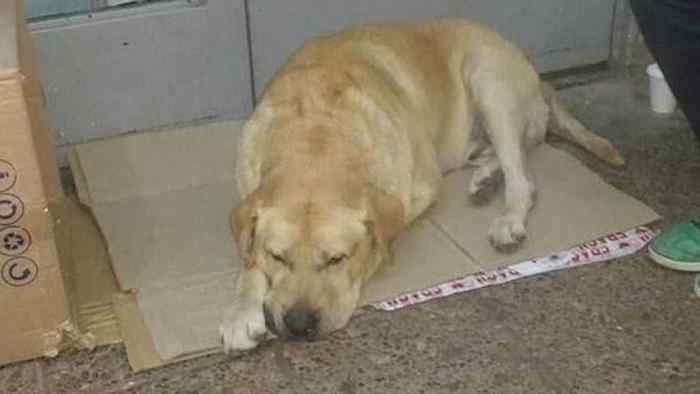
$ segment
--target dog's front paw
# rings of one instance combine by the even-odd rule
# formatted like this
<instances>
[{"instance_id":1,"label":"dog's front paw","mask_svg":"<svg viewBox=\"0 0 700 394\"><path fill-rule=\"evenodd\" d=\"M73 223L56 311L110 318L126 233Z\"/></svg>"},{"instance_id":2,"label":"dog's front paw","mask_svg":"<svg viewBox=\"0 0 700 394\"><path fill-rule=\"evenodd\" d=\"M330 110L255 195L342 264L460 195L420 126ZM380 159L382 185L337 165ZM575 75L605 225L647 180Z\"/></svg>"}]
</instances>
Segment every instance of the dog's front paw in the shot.
<instances>
[{"instance_id":1,"label":"dog's front paw","mask_svg":"<svg viewBox=\"0 0 700 394\"><path fill-rule=\"evenodd\" d=\"M241 351L253 349L266 337L267 331L262 305L242 305L236 304L226 310L223 321L220 326L219 330L222 340L225 353L233 351Z\"/></svg>"},{"instance_id":2,"label":"dog's front paw","mask_svg":"<svg viewBox=\"0 0 700 394\"><path fill-rule=\"evenodd\" d=\"M489 238L492 245L497 249L506 252L510 252L518 248L527 235L523 220L517 218L509 215L505 215L494 220L489 231Z\"/></svg>"}]
</instances>

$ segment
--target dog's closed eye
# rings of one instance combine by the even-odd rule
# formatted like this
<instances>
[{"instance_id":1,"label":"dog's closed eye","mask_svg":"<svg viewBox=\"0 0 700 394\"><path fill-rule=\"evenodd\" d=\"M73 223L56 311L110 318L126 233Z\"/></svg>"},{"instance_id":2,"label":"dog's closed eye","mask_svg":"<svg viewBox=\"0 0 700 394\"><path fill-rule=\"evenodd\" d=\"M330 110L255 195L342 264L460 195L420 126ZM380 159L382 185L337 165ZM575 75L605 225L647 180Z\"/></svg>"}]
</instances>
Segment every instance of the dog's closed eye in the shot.
<instances>
[{"instance_id":1,"label":"dog's closed eye","mask_svg":"<svg viewBox=\"0 0 700 394\"><path fill-rule=\"evenodd\" d=\"M268 251L268 253L272 258L272 259L281 264L286 265L288 264L284 257L281 254L270 251Z\"/></svg>"},{"instance_id":2,"label":"dog's closed eye","mask_svg":"<svg viewBox=\"0 0 700 394\"><path fill-rule=\"evenodd\" d=\"M347 258L347 254L339 254L337 255L331 256L326 262L327 267L328 266L332 266L337 265L341 263Z\"/></svg>"}]
</instances>

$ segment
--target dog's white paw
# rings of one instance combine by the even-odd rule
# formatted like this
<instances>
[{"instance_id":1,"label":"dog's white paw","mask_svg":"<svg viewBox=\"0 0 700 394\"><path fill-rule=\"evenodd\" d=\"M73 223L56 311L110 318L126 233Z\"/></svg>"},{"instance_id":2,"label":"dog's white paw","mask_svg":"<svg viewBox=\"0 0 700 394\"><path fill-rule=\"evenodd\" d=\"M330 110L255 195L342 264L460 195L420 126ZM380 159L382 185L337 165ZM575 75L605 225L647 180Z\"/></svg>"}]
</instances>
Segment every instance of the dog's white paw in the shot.
<instances>
[{"instance_id":1,"label":"dog's white paw","mask_svg":"<svg viewBox=\"0 0 700 394\"><path fill-rule=\"evenodd\" d=\"M236 304L226 310L223 320L219 328L219 332L221 336L225 352L250 350L256 347L266 337L267 331L262 305L240 305Z\"/></svg>"},{"instance_id":2,"label":"dog's white paw","mask_svg":"<svg viewBox=\"0 0 700 394\"><path fill-rule=\"evenodd\" d=\"M523 220L517 218L510 215L506 215L498 218L493 221L489 232L489 238L492 245L499 250L507 251L511 251L517 248L526 237L527 234Z\"/></svg>"}]
</instances>

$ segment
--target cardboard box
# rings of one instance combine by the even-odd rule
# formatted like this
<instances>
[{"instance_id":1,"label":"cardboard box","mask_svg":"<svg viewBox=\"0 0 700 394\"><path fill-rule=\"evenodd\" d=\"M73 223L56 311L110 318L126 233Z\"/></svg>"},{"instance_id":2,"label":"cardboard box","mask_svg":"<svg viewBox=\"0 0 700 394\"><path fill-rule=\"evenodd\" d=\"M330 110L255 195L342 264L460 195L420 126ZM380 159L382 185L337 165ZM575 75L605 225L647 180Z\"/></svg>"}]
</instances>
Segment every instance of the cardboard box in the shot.
<instances>
[{"instance_id":1,"label":"cardboard box","mask_svg":"<svg viewBox=\"0 0 700 394\"><path fill-rule=\"evenodd\" d=\"M81 331L78 325L83 304L77 295L91 293L85 286L77 286L81 292L76 292L77 279L86 275L74 275L71 256L85 256L86 253L76 253L77 235L86 240L87 261L98 262L101 243L99 236L82 222L82 230L75 226L81 216L80 207L66 199L62 189L55 159L54 144L48 127L43 92L37 77L31 37L24 21L20 0L2 0L0 4L0 364L44 356L54 356L63 348L70 346L91 347L96 343L95 336ZM112 342L117 339L113 326L107 328ZM99 285L112 289L108 279ZM96 271L89 267L82 270L92 275ZM64 247L59 249L57 239L63 239ZM100 299L93 293L92 300Z\"/></svg>"}]
</instances>

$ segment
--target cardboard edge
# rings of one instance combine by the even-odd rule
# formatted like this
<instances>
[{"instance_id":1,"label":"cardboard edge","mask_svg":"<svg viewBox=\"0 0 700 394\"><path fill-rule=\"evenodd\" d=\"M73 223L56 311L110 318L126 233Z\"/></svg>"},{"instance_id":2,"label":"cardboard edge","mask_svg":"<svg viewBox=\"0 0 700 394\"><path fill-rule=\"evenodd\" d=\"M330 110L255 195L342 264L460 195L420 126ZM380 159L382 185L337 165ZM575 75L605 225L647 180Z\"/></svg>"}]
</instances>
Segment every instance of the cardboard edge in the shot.
<instances>
[{"instance_id":1,"label":"cardboard edge","mask_svg":"<svg viewBox=\"0 0 700 394\"><path fill-rule=\"evenodd\" d=\"M55 137L51 127L46 105L46 99L43 86L40 82L36 66L35 46L22 15L19 32L20 60L22 71L25 76L23 87L27 109L30 119L32 135L37 149L37 158L41 173L41 178L48 200L53 201L62 200L65 195L60 179L56 150Z\"/></svg>"},{"instance_id":2,"label":"cardboard edge","mask_svg":"<svg viewBox=\"0 0 700 394\"><path fill-rule=\"evenodd\" d=\"M81 163L80 157L78 151L78 147L73 147L68 151L67 157L70 169L72 173L77 194L80 202L90 207L93 207L93 202L90 197L87 179Z\"/></svg>"},{"instance_id":3,"label":"cardboard edge","mask_svg":"<svg viewBox=\"0 0 700 394\"><path fill-rule=\"evenodd\" d=\"M155 345L141 312L138 307L135 292L127 292L117 293L113 296L115 312L119 321L122 339L126 348L128 360L131 367L134 371L140 371L165 365L165 362L158 355L155 349Z\"/></svg>"},{"instance_id":4,"label":"cardboard edge","mask_svg":"<svg viewBox=\"0 0 700 394\"><path fill-rule=\"evenodd\" d=\"M118 318L123 342L126 348L129 364L133 371L138 372L156 368L171 364L180 362L203 356L221 352L219 348L212 349L208 349L198 352L185 354L172 359L166 360L162 359L158 354L150 332L146 324L142 313L138 305L136 291L126 291L114 294L114 304L115 312Z\"/></svg>"},{"instance_id":5,"label":"cardboard edge","mask_svg":"<svg viewBox=\"0 0 700 394\"><path fill-rule=\"evenodd\" d=\"M97 346L122 342L119 332L118 321L114 312L112 294L118 291L118 285L112 271L111 277L93 275L98 271L90 268L96 267L100 264L110 265L108 257L104 260L99 260L99 254L88 258L75 256L76 241L82 245L99 242L103 250L105 242L93 218L88 209L82 205L72 196L66 198L61 202L52 204L54 213L57 218L56 243L60 260L66 264L66 287L70 288L69 295L72 308L78 330L86 335L92 335ZM86 294L80 292L80 285L88 281L101 284L102 297L99 302L92 298L86 298ZM94 228L95 238L91 236L90 228Z\"/></svg>"},{"instance_id":6,"label":"cardboard edge","mask_svg":"<svg viewBox=\"0 0 700 394\"><path fill-rule=\"evenodd\" d=\"M58 239L60 230L59 226L63 225L59 204L56 200L48 203L50 214L54 222L54 226L52 230L52 237L56 251L56 255L60 266L60 271L63 283L64 293L67 299L67 306L69 310L70 320L76 327L78 320L78 313L77 296L75 282L74 262L72 256L68 255L66 250L60 245Z\"/></svg>"}]
</instances>

